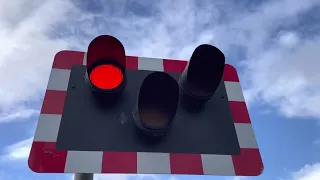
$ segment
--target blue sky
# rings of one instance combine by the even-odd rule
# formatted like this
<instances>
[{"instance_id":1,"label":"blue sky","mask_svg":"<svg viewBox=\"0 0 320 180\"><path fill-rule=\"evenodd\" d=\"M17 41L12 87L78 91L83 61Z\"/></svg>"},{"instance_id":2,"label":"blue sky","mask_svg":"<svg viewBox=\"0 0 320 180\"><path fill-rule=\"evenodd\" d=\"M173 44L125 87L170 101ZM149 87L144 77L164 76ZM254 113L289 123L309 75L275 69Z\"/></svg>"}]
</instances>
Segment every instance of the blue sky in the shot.
<instances>
[{"instance_id":1,"label":"blue sky","mask_svg":"<svg viewBox=\"0 0 320 180\"><path fill-rule=\"evenodd\" d=\"M184 176L157 175L153 176L97 175L95 180L124 179L162 180L199 179L244 180L320 180L320 96L320 74L318 70L320 66L320 23L320 0L297 1L293 0L262 0L258 1L240 0L227 1L217 0L194 1L190 0L169 0L140 2L127 0L111 0L107 2L100 0L85 1L75 0L31 0L27 1L15 0L8 1L0 0L0 171L0 180L39 179L53 180L58 179L72 180L72 174L37 174L30 171L27 165L27 159L35 129L54 54L61 50L68 49L85 51L88 43L95 37L102 34L110 34L120 39L125 44L127 55L177 59L188 59L195 47L202 43L209 43L217 46L226 54L227 62L235 66L238 70L242 87L244 91L254 129L265 167L264 173L257 177L250 177Z\"/></svg>"}]
</instances>

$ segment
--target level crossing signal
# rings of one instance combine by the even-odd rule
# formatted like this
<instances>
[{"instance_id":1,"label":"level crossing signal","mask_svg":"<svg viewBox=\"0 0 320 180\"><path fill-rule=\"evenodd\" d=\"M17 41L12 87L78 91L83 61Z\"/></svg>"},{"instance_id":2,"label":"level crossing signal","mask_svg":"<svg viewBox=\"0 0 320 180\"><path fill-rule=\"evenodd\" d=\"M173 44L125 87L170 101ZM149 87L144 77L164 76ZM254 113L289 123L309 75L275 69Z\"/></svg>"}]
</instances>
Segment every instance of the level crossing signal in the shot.
<instances>
[{"instance_id":1,"label":"level crossing signal","mask_svg":"<svg viewBox=\"0 0 320 180\"><path fill-rule=\"evenodd\" d=\"M234 67L225 63L225 55L216 47L209 44L204 44L197 46L188 61L127 56L123 44L115 37L108 35L101 35L92 40L88 47L87 52L61 51L55 57L28 162L30 169L36 172L45 173L51 172L58 173L110 173L173 174L201 174L255 176L262 173L263 165L243 96L237 73Z\"/></svg>"}]
</instances>

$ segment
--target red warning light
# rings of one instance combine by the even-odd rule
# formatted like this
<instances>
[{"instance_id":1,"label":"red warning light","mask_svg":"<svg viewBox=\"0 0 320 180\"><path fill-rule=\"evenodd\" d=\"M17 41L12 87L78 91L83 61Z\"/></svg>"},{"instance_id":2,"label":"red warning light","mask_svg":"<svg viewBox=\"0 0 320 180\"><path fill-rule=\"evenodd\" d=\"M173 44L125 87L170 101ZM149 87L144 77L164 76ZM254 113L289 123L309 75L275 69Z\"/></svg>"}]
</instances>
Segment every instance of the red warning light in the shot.
<instances>
[{"instance_id":1,"label":"red warning light","mask_svg":"<svg viewBox=\"0 0 320 180\"><path fill-rule=\"evenodd\" d=\"M112 36L106 35L102 35L97 37L89 43L86 59L86 73L85 78L87 85L91 88L92 92L98 101L105 105L112 105L118 100L126 86L126 59L124 46L122 44L119 40Z\"/></svg>"},{"instance_id":2,"label":"red warning light","mask_svg":"<svg viewBox=\"0 0 320 180\"><path fill-rule=\"evenodd\" d=\"M124 77L123 76L122 71L117 66L110 64L103 64L96 67L91 71L90 76L90 80L95 87L106 90L110 90L115 88L119 86L122 82Z\"/></svg>"}]
</instances>

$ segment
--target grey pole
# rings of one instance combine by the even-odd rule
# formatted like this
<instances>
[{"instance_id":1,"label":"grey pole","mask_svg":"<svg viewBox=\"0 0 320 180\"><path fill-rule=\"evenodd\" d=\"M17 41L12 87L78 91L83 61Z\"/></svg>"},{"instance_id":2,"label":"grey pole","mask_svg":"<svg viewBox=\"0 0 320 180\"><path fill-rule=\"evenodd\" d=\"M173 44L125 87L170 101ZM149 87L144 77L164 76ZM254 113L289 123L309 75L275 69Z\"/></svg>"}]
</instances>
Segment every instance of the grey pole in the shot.
<instances>
[{"instance_id":1,"label":"grey pole","mask_svg":"<svg viewBox=\"0 0 320 180\"><path fill-rule=\"evenodd\" d=\"M74 180L93 180L93 173L76 173L74 177Z\"/></svg>"}]
</instances>

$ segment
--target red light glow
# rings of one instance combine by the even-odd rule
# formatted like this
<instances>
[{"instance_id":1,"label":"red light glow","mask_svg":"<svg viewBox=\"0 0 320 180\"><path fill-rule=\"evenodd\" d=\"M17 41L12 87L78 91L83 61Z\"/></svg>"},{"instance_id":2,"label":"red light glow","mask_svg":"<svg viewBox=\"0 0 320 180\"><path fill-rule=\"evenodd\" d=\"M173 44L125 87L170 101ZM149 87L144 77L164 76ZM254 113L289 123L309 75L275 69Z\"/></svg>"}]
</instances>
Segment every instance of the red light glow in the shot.
<instances>
[{"instance_id":1,"label":"red light glow","mask_svg":"<svg viewBox=\"0 0 320 180\"><path fill-rule=\"evenodd\" d=\"M96 67L91 71L90 75L90 79L93 84L97 87L101 89L113 89L117 87L121 84L123 80L123 76L122 72L118 67L111 64L104 64Z\"/></svg>"}]
</instances>

